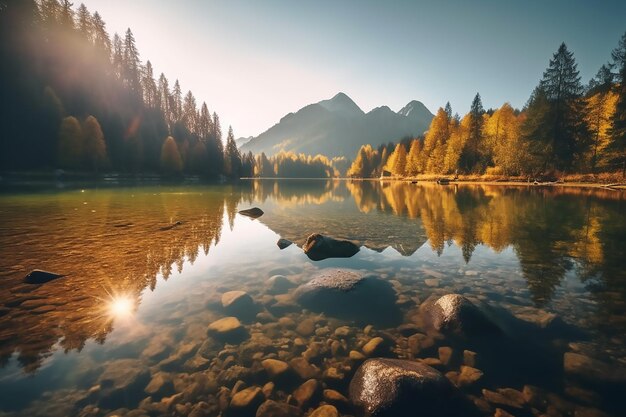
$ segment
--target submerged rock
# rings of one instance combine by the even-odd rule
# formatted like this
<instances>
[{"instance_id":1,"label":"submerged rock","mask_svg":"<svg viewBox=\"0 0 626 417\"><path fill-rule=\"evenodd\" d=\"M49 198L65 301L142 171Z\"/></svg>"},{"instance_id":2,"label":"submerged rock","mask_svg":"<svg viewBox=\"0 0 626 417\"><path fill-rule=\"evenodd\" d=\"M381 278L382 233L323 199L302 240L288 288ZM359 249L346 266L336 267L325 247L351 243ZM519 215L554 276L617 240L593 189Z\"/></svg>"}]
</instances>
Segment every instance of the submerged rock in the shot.
<instances>
[{"instance_id":1,"label":"submerged rock","mask_svg":"<svg viewBox=\"0 0 626 417\"><path fill-rule=\"evenodd\" d=\"M176 222L171 224L167 226L162 227L158 230L164 231L167 231L175 228L183 224L183 222L181 221L176 221Z\"/></svg>"},{"instance_id":2,"label":"submerged rock","mask_svg":"<svg viewBox=\"0 0 626 417\"><path fill-rule=\"evenodd\" d=\"M257 207L253 207L253 208L242 210L239 211L239 214L255 219L262 216L264 213L261 209Z\"/></svg>"},{"instance_id":3,"label":"submerged rock","mask_svg":"<svg viewBox=\"0 0 626 417\"><path fill-rule=\"evenodd\" d=\"M98 404L105 408L114 409L120 407L132 405L137 401L145 396L144 390L150 381L150 372L141 361L133 359L121 359L109 362L98 380L101 388L98 394L99 398Z\"/></svg>"},{"instance_id":4,"label":"submerged rock","mask_svg":"<svg viewBox=\"0 0 626 417\"><path fill-rule=\"evenodd\" d=\"M28 274L23 280L25 283L32 284L42 284L66 276L66 275L51 272L37 269L35 269Z\"/></svg>"},{"instance_id":5,"label":"submerged rock","mask_svg":"<svg viewBox=\"0 0 626 417\"><path fill-rule=\"evenodd\" d=\"M616 367L597 359L589 357L579 353L570 352L566 352L563 359L564 371L569 376L591 384L622 384L626 385L626 370L622 367Z\"/></svg>"},{"instance_id":6,"label":"submerged rock","mask_svg":"<svg viewBox=\"0 0 626 417\"><path fill-rule=\"evenodd\" d=\"M209 325L208 330L209 334L213 335L218 339L224 341L234 343L242 341L248 337L247 332L240 322L236 317L225 317L214 322Z\"/></svg>"},{"instance_id":7,"label":"submerged rock","mask_svg":"<svg viewBox=\"0 0 626 417\"><path fill-rule=\"evenodd\" d=\"M433 417L437 416L446 417L465 415L472 415L467 409L463 410L458 398L456 389L445 376L436 370L426 365L412 361L396 359L369 359L362 364L356 372L350 384L349 389L350 401L368 417L413 417L419 415Z\"/></svg>"},{"instance_id":8,"label":"submerged rock","mask_svg":"<svg viewBox=\"0 0 626 417\"><path fill-rule=\"evenodd\" d=\"M251 296L244 291L228 291L222 295L221 300L222 306L226 313L237 317L245 321L254 318L258 312L258 309Z\"/></svg>"},{"instance_id":9,"label":"submerged rock","mask_svg":"<svg viewBox=\"0 0 626 417\"><path fill-rule=\"evenodd\" d=\"M256 417L297 417L301 416L301 412L298 408L291 405L285 403L281 403L271 400L267 400L258 408L256 413Z\"/></svg>"},{"instance_id":10,"label":"submerged rock","mask_svg":"<svg viewBox=\"0 0 626 417\"><path fill-rule=\"evenodd\" d=\"M331 258L346 258L351 257L359 251L359 247L352 242L344 240L339 240L316 233L308 236L303 246L303 249L306 255L312 260L316 261Z\"/></svg>"},{"instance_id":11,"label":"submerged rock","mask_svg":"<svg viewBox=\"0 0 626 417\"><path fill-rule=\"evenodd\" d=\"M429 325L439 332L446 334L453 334L462 336L491 335L496 335L501 333L500 327L492 321L483 308L476 305L466 298L458 294L448 294L441 297L434 302L424 304L421 308L425 314L425 319Z\"/></svg>"},{"instance_id":12,"label":"submerged rock","mask_svg":"<svg viewBox=\"0 0 626 417\"><path fill-rule=\"evenodd\" d=\"M274 275L268 279L267 284L267 293L272 295L283 294L287 293L291 288L295 288L297 285L284 275Z\"/></svg>"},{"instance_id":13,"label":"submerged rock","mask_svg":"<svg viewBox=\"0 0 626 417\"><path fill-rule=\"evenodd\" d=\"M337 317L356 321L361 324L374 324L384 326L397 325L401 319L400 311L396 304L396 294L390 283L372 275L367 276L351 270L341 269L325 270L307 283L298 287L293 296L299 304L312 311L321 312Z\"/></svg>"},{"instance_id":14,"label":"submerged rock","mask_svg":"<svg viewBox=\"0 0 626 417\"><path fill-rule=\"evenodd\" d=\"M232 417L239 417L254 416L258 407L262 404L265 399L265 397L260 387L252 387L241 390L233 395L226 413L227 416Z\"/></svg>"}]
</instances>

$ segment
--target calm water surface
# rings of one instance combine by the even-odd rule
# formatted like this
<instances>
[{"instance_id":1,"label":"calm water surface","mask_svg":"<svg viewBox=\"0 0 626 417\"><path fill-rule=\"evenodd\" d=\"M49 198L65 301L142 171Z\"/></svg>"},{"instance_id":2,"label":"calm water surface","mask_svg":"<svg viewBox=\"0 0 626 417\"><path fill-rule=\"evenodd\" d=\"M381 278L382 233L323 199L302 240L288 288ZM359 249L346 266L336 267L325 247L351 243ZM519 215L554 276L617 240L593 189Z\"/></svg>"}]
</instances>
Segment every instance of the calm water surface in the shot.
<instances>
[{"instance_id":1,"label":"calm water surface","mask_svg":"<svg viewBox=\"0 0 626 417\"><path fill-rule=\"evenodd\" d=\"M267 357L290 361L318 342L322 352L310 358L316 379L347 396L347 382L359 363L347 355L377 335L393 344L390 356L428 361L454 380L463 360L444 362L438 347L452 346L455 358L475 345L430 336L420 348L408 339L420 329L419 306L427 299L455 292L505 311L533 326L533 335L517 334L512 349L505 343L477 353L476 365L485 375L463 392L481 405L484 415L492 415L498 403L485 402L483 390L537 386L549 399L537 408L525 403L516 415L586 416L625 415L626 407L618 397L624 388L626 361L626 194L581 189L361 182L291 181L248 181L236 185L115 188L1 194L0 202L0 416L127 415L218 415L228 392L240 378L248 386L267 383L258 363ZM339 317L302 309L289 295L268 290L268 278L280 273L299 286L329 268L348 268L374 274L392 284L401 320L391 325L363 322L362 317ZM242 322L248 334L244 342L230 346L207 336L207 325L225 316L220 300L223 292L245 290L253 299L260 314ZM362 248L353 258L312 261L299 249L307 236L316 232L354 241ZM25 284L21 279L35 267L68 275L41 285ZM256 221L238 214L237 210L258 206L266 213ZM277 385L270 397L285 402L294 387ZM563 355L574 352L587 363L567 364ZM280 251L276 244L280 237L296 243ZM337 336L334 329L348 325L347 336ZM309 332L297 326L303 321L314 324ZM329 367L340 371L340 378L328 374ZM342 346L330 349L334 340Z\"/></svg>"}]
</instances>

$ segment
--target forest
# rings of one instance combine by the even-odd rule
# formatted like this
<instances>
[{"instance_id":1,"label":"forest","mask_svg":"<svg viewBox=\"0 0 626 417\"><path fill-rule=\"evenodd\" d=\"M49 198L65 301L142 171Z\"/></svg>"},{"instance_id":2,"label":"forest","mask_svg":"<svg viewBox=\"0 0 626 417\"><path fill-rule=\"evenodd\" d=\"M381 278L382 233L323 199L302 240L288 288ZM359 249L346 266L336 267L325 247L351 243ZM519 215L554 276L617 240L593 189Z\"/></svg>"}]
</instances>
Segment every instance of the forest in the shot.
<instances>
[{"instance_id":1,"label":"forest","mask_svg":"<svg viewBox=\"0 0 626 417\"><path fill-rule=\"evenodd\" d=\"M453 113L449 103L443 108L439 108L424 138L408 138L395 145L391 144L374 149L369 144L361 147L348 171L347 176L363 178L385 175L400 177L415 177L425 174L478 174L535 177L554 177L570 173L621 173L622 179L626 174L626 32L612 52L610 61L602 66L587 86L583 86L574 56L563 42L554 54L538 85L521 111L506 103L498 109L484 110L480 94L473 99L469 113L462 117Z\"/></svg>"},{"instance_id":2,"label":"forest","mask_svg":"<svg viewBox=\"0 0 626 417\"><path fill-rule=\"evenodd\" d=\"M517 110L507 103L498 109L484 110L480 94L476 94L468 114L462 117L453 113L449 103L438 111L424 137L409 138L374 149L369 145L363 145L350 166L346 159L281 152L274 156L241 154L236 145L233 130L230 126L224 142L219 115L204 103L198 104L192 90L184 94L178 79L173 83L162 73L157 77L150 61L143 63L130 28L122 35L109 35L104 21L98 12L91 12L82 4L76 8L67 0L5 0L0 2L0 88L3 99L0 104L0 166L2 170L20 172L56 170L97 174L107 172L135 174L152 173L175 177L197 175L209 178L272 177L361 177L478 174L533 177L575 173L626 173L626 33L619 41L610 58L587 85L583 86L574 56L563 42L522 110Z\"/></svg>"},{"instance_id":3,"label":"forest","mask_svg":"<svg viewBox=\"0 0 626 417\"><path fill-rule=\"evenodd\" d=\"M216 177L220 175L235 178L252 175L253 155L239 155L231 127L223 146L222 129L218 113L210 112L206 102L199 106L192 92L183 93L178 79L172 84L162 72L156 80L150 60L142 64L131 28L121 36L116 33L111 38L107 32L105 22L98 12L90 13L82 3L75 11L70 1L44 0L0 1L0 60L3 64L0 76L0 86L4 99L1 104L0 119L3 129L1 148L3 170L24 171L60 168L65 170L91 172L110 171L131 173L156 172L172 175L187 173Z\"/></svg>"}]
</instances>

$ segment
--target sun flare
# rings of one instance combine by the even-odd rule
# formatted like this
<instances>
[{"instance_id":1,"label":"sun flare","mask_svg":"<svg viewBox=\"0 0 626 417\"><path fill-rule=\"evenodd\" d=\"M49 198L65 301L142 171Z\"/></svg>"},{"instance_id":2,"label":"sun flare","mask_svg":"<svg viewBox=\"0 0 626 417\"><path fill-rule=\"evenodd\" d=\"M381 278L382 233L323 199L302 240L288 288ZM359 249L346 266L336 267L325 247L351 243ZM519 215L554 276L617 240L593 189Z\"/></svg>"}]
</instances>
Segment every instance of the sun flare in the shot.
<instances>
[{"instance_id":1,"label":"sun flare","mask_svg":"<svg viewBox=\"0 0 626 417\"><path fill-rule=\"evenodd\" d=\"M134 308L134 303L129 296L115 296L110 302L108 308L110 315L114 317L126 317L130 316L133 312Z\"/></svg>"}]
</instances>

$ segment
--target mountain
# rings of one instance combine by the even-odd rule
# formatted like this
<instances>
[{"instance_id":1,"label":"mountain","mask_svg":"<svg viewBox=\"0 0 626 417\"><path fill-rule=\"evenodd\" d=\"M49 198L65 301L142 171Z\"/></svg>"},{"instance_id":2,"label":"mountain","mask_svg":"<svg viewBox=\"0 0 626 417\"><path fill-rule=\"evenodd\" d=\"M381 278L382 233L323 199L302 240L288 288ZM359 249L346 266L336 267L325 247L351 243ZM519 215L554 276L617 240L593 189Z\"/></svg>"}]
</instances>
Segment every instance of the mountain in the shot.
<instances>
[{"instance_id":1,"label":"mountain","mask_svg":"<svg viewBox=\"0 0 626 417\"><path fill-rule=\"evenodd\" d=\"M253 140L253 136L248 136L250 137L242 137L235 139L235 142L238 148L239 148L250 141L252 138Z\"/></svg>"},{"instance_id":2,"label":"mountain","mask_svg":"<svg viewBox=\"0 0 626 417\"><path fill-rule=\"evenodd\" d=\"M340 92L332 98L308 105L295 112L285 115L277 124L258 136L252 138L240 147L242 152L252 151L255 155L263 152L270 157L282 150L308 154L323 154L330 157L337 156L354 157L361 145L368 143L375 147L381 144L396 141L406 136L417 136L425 132L434 116L421 102L413 100L396 113L386 106L377 107L366 114L348 95Z\"/></svg>"}]
</instances>

